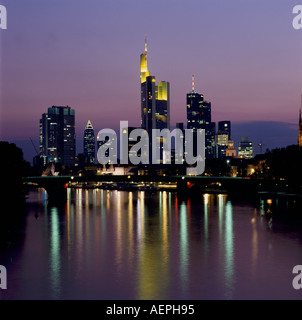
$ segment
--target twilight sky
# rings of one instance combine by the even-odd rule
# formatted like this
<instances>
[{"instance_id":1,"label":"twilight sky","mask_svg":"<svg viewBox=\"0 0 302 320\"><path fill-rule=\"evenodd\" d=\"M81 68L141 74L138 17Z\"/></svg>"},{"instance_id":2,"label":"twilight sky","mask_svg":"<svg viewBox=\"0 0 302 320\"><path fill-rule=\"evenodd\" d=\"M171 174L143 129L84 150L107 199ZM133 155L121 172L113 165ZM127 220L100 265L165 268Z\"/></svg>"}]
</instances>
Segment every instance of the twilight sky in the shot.
<instances>
[{"instance_id":1,"label":"twilight sky","mask_svg":"<svg viewBox=\"0 0 302 320\"><path fill-rule=\"evenodd\" d=\"M6 5L8 16L8 30L0 30L1 60L0 139L15 142L24 150L26 159L30 161L35 152L27 137L32 136L38 146L39 122L42 114L53 105L68 105L76 110L76 132L79 146L77 152L82 152L82 137L87 121L91 120L96 132L106 127L118 129L120 120L128 120L130 125L140 125L140 96L139 57L144 49L144 36L148 35L148 68L157 81L170 81L171 117L171 127L177 122L186 122L186 93L191 90L191 75L195 74L195 90L204 94L205 99L212 102L212 121L228 120L232 121L232 131L235 142L242 136L249 136L256 144L261 141L270 148L297 143L298 117L302 91L302 30L295 30L292 25L294 5L302 4L302 0L113 0L0 0L0 4Z\"/></svg>"}]
</instances>

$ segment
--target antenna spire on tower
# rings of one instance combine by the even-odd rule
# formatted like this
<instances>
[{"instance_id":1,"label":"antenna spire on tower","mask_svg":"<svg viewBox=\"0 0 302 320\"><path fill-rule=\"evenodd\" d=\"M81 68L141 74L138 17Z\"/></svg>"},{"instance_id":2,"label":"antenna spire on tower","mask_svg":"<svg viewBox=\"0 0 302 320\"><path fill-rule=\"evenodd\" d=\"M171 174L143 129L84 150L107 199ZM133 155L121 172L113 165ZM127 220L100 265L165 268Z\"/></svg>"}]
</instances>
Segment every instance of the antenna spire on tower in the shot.
<instances>
[{"instance_id":1,"label":"antenna spire on tower","mask_svg":"<svg viewBox=\"0 0 302 320\"><path fill-rule=\"evenodd\" d=\"M192 91L195 91L195 86L194 73L192 76Z\"/></svg>"},{"instance_id":2,"label":"antenna spire on tower","mask_svg":"<svg viewBox=\"0 0 302 320\"><path fill-rule=\"evenodd\" d=\"M145 54L147 54L147 34L145 34Z\"/></svg>"}]
</instances>

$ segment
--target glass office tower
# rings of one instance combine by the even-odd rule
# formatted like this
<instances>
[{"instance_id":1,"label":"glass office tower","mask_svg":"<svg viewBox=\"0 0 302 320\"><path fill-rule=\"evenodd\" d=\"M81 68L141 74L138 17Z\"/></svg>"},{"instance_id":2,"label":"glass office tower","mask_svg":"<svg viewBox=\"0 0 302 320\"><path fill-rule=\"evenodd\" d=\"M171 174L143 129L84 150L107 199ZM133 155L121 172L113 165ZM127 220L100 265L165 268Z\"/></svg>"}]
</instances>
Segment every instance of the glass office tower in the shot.
<instances>
[{"instance_id":1,"label":"glass office tower","mask_svg":"<svg viewBox=\"0 0 302 320\"><path fill-rule=\"evenodd\" d=\"M65 166L73 166L75 163L76 146L75 135L75 111L68 106L53 106L48 108L48 112L43 114L40 120L40 147L41 155L46 159L46 163L60 163Z\"/></svg>"}]
</instances>

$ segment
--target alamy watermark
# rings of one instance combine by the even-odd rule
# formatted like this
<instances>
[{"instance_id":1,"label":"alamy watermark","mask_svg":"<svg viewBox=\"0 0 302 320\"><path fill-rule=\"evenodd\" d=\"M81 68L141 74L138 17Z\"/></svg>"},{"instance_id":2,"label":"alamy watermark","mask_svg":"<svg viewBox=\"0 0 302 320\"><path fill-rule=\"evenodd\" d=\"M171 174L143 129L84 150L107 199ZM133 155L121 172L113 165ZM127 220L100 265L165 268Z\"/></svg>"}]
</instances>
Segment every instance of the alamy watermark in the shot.
<instances>
[{"instance_id":1,"label":"alamy watermark","mask_svg":"<svg viewBox=\"0 0 302 320\"><path fill-rule=\"evenodd\" d=\"M0 289L5 289L3 290L7 289L7 271L5 267L1 265L0 266Z\"/></svg>"},{"instance_id":2,"label":"alamy watermark","mask_svg":"<svg viewBox=\"0 0 302 320\"><path fill-rule=\"evenodd\" d=\"M296 15L295 16L292 22L293 28L297 30L302 29L302 5L296 5L293 9L292 13Z\"/></svg>"},{"instance_id":3,"label":"alamy watermark","mask_svg":"<svg viewBox=\"0 0 302 320\"><path fill-rule=\"evenodd\" d=\"M297 30L302 29L302 5L297 5L293 7L292 13L296 15L295 16L292 22L293 28ZM0 29L7 29L7 10L5 6L4 5L0 5Z\"/></svg>"},{"instance_id":4,"label":"alamy watermark","mask_svg":"<svg viewBox=\"0 0 302 320\"><path fill-rule=\"evenodd\" d=\"M0 5L0 29L7 29L7 10L5 6L4 5Z\"/></svg>"},{"instance_id":5,"label":"alamy watermark","mask_svg":"<svg viewBox=\"0 0 302 320\"><path fill-rule=\"evenodd\" d=\"M302 289L302 265L296 265L293 269L292 273L295 274L297 274L294 278L292 282L293 288L297 290Z\"/></svg>"},{"instance_id":6,"label":"alamy watermark","mask_svg":"<svg viewBox=\"0 0 302 320\"><path fill-rule=\"evenodd\" d=\"M129 164L129 162L134 165L143 164L171 164L172 144L172 138L175 138L175 164L186 164L190 166L186 170L187 175L200 175L204 172L205 166L205 132L202 128L194 132L190 129L181 130L177 128L172 131L168 129L153 129L149 131L139 128L129 130L128 121L120 121L120 164ZM118 152L117 135L115 131L107 128L100 131L97 136L97 140L101 143L97 153L97 159L100 164L117 164L117 156ZM129 146L129 141L133 142Z\"/></svg>"}]
</instances>

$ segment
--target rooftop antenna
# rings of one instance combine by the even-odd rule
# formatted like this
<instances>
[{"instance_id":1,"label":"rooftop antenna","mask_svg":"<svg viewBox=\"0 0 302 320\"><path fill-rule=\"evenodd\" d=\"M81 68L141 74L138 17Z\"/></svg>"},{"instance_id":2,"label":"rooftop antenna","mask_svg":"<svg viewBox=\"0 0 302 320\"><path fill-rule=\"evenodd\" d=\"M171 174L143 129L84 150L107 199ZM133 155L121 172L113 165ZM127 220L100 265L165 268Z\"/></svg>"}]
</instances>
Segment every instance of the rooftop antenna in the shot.
<instances>
[{"instance_id":1,"label":"rooftop antenna","mask_svg":"<svg viewBox=\"0 0 302 320\"><path fill-rule=\"evenodd\" d=\"M145 34L145 54L147 54L147 34Z\"/></svg>"},{"instance_id":2,"label":"rooftop antenna","mask_svg":"<svg viewBox=\"0 0 302 320\"><path fill-rule=\"evenodd\" d=\"M192 76L192 92L196 91L195 90L195 86L194 73Z\"/></svg>"}]
</instances>

